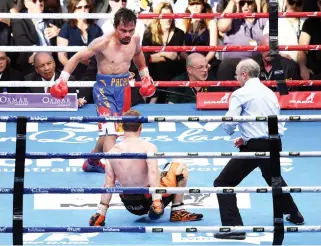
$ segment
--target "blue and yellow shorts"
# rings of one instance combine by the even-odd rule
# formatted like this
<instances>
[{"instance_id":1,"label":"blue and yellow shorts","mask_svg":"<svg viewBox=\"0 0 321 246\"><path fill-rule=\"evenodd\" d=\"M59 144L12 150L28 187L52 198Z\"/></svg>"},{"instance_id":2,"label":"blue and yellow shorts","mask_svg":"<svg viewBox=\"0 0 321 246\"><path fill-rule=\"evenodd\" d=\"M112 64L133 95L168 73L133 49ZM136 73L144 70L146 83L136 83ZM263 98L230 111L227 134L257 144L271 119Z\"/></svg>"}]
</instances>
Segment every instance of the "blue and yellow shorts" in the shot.
<instances>
[{"instance_id":1,"label":"blue and yellow shorts","mask_svg":"<svg viewBox=\"0 0 321 246\"><path fill-rule=\"evenodd\" d=\"M98 116L119 116L130 109L131 103L131 88L129 84L129 78L130 72L125 74L117 75L107 75L97 74L96 81L93 87L93 96ZM104 123L99 123L99 136L112 135L122 135L122 130L121 123L113 122L108 122Z\"/></svg>"}]
</instances>

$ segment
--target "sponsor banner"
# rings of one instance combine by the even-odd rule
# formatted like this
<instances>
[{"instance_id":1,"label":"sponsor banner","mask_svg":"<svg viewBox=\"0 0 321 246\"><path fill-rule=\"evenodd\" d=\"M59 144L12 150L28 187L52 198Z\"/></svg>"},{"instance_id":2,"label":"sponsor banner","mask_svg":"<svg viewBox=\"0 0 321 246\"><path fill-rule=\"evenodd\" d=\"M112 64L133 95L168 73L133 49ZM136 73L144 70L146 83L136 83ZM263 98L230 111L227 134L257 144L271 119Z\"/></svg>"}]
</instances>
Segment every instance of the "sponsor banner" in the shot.
<instances>
[{"instance_id":1,"label":"sponsor banner","mask_svg":"<svg viewBox=\"0 0 321 246\"><path fill-rule=\"evenodd\" d=\"M308 91L310 92L291 92L287 95L280 96L279 93L275 93L279 101L281 109L321 109L321 91L314 92ZM232 93L216 92L204 92L197 94L197 109L228 109L229 104L229 100Z\"/></svg>"},{"instance_id":2,"label":"sponsor banner","mask_svg":"<svg viewBox=\"0 0 321 246\"><path fill-rule=\"evenodd\" d=\"M101 196L100 194L34 194L34 209L37 210L92 210L96 209L99 204ZM186 208L197 209L197 208L204 209L218 209L219 207L217 199L216 194L184 194L184 203ZM246 193L237 193L237 204L240 209L251 209L250 194ZM109 210L110 209L125 209L118 194L113 194ZM168 205L167 209L171 208Z\"/></svg>"},{"instance_id":3,"label":"sponsor banner","mask_svg":"<svg viewBox=\"0 0 321 246\"><path fill-rule=\"evenodd\" d=\"M78 111L78 102L76 93L71 93L67 95L64 99L57 99L53 97L47 93L0 93L0 111Z\"/></svg>"},{"instance_id":4,"label":"sponsor banner","mask_svg":"<svg viewBox=\"0 0 321 246\"><path fill-rule=\"evenodd\" d=\"M315 92L307 91L309 92L291 92L287 95L280 96L279 93L276 93L278 97L279 102L282 109L320 109L321 107L321 91Z\"/></svg>"},{"instance_id":5,"label":"sponsor banner","mask_svg":"<svg viewBox=\"0 0 321 246\"><path fill-rule=\"evenodd\" d=\"M197 93L196 103L197 107L197 109L228 109L229 101L230 97L232 93L231 92L227 93L223 92L200 92L202 93Z\"/></svg>"}]
</instances>

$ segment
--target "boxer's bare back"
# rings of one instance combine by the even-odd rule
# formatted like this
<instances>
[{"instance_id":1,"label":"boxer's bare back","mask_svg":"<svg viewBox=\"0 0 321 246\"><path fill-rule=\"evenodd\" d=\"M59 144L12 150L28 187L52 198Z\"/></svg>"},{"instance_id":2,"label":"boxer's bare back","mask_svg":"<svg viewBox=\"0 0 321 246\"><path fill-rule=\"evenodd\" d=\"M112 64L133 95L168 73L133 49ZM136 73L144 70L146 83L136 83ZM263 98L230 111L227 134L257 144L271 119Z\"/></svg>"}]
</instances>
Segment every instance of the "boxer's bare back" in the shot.
<instances>
[{"instance_id":1,"label":"boxer's bare back","mask_svg":"<svg viewBox=\"0 0 321 246\"><path fill-rule=\"evenodd\" d=\"M128 187L145 187L149 185L155 186L155 180L157 180L158 172L154 173L148 173L155 168L149 167L151 164L153 167L157 166L158 171L158 163L157 159L146 159L148 160L140 159L109 159L110 166L115 176L114 178L118 180L121 186ZM157 147L153 144L145 140L135 137L129 137L131 138L126 138L121 142L115 145L108 153L138 153L157 152Z\"/></svg>"}]
</instances>

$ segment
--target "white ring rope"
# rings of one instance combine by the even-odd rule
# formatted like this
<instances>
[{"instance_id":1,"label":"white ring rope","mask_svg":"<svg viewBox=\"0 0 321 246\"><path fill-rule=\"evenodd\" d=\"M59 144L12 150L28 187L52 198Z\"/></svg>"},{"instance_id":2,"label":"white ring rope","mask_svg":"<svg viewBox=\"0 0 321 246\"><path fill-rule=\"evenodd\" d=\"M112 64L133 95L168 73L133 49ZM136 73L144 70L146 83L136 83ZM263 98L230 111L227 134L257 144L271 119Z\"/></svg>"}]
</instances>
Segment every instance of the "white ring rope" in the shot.
<instances>
[{"instance_id":1,"label":"white ring rope","mask_svg":"<svg viewBox=\"0 0 321 246\"><path fill-rule=\"evenodd\" d=\"M0 86L1 87L50 87L54 85L55 83L55 81L1 81ZM68 87L93 87L93 85L97 82L95 81L68 81ZM133 87L135 87L134 84L129 84Z\"/></svg>"},{"instance_id":2,"label":"white ring rope","mask_svg":"<svg viewBox=\"0 0 321 246\"><path fill-rule=\"evenodd\" d=\"M83 49L87 48L87 46L38 46L34 45L36 46L0 46L0 51L5 52L77 52Z\"/></svg>"}]
</instances>

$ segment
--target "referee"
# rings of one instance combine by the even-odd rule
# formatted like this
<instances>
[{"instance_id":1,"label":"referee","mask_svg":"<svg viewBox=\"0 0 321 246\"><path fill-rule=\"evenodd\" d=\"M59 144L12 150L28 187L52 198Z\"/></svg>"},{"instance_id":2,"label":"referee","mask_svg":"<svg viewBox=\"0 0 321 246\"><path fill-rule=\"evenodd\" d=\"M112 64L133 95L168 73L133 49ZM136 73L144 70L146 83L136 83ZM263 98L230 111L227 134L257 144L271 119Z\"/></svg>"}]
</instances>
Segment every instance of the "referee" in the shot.
<instances>
[{"instance_id":1,"label":"referee","mask_svg":"<svg viewBox=\"0 0 321 246\"><path fill-rule=\"evenodd\" d=\"M280 107L277 98L272 90L262 84L258 78L260 74L260 67L253 59L247 59L242 61L237 65L236 72L236 76L242 87L232 93L229 105L229 109L226 116L230 117L237 116L259 116L280 115ZM223 122L223 128L229 135L233 134L238 124L241 137L235 139L234 142L235 147L239 148L241 152L265 152L269 151L268 130L267 122L240 122L242 123L232 122L227 123ZM259 167L265 180L269 186L271 186L270 159L231 159L214 182L214 187L235 187L248 175L255 169ZM221 220L223 226L243 226L243 222L238 208L235 194L217 194L219 205ZM300 225L304 224L304 219L293 200L290 194L284 194L282 197L283 214L289 214L286 218L287 221ZM233 233L216 233L213 237L221 239L232 239L245 240L245 233L231 232ZM283 135L284 132L283 123L279 123L279 134ZM282 186L288 186L285 182L282 177ZM280 148L282 148L281 139L279 140Z\"/></svg>"}]
</instances>

